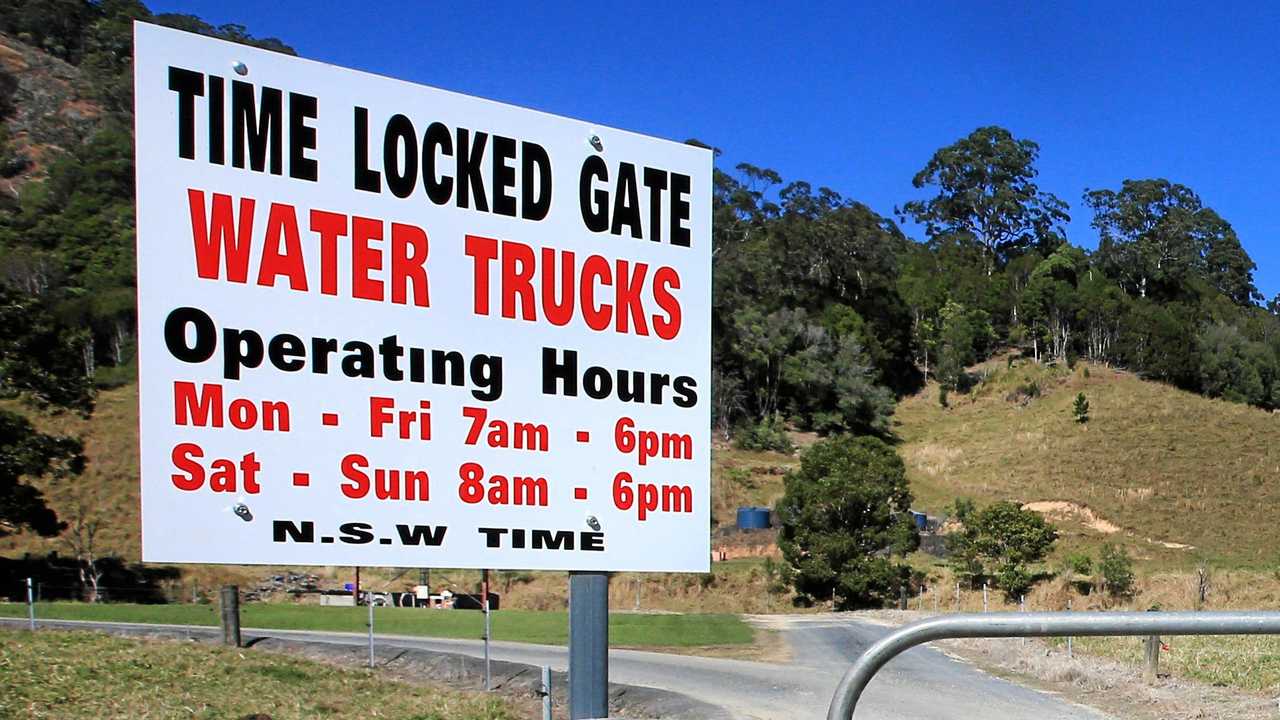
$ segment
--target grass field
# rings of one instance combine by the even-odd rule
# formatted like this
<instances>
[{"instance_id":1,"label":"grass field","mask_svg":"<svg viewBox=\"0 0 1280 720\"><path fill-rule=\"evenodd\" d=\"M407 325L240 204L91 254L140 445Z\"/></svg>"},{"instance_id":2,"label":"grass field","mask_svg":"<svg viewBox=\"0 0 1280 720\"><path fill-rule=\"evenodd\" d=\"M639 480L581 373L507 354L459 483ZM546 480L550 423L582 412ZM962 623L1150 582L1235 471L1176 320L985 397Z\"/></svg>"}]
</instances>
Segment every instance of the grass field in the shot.
<instances>
[{"instance_id":1,"label":"grass field","mask_svg":"<svg viewBox=\"0 0 1280 720\"><path fill-rule=\"evenodd\" d=\"M1062 548L1095 547L1107 541L1125 544L1150 568L1187 568L1203 560L1219 567L1268 568L1280 561L1280 525L1264 520L1280 509L1280 487L1274 480L1280 470L1280 416L1255 408L1197 396L1114 369L1081 363L1073 371L1021 361L1013 369L994 361L978 369L987 375L968 396L952 392L949 409L938 405L936 385L899 404L895 422L911 486L920 506L939 513L958 496L968 496L983 503L1005 498L1023 502L1059 502L1062 510L1050 516L1065 531ZM1078 392L1087 394L1091 420L1085 425L1074 422L1070 409ZM1017 388L1035 383L1040 395L1029 400L1014 394Z\"/></svg>"},{"instance_id":2,"label":"grass field","mask_svg":"<svg viewBox=\"0 0 1280 720\"><path fill-rule=\"evenodd\" d=\"M421 720L508 720L519 716L508 702L476 693L450 692L378 679L369 672L343 669L262 652L248 652L180 641L123 639L95 633L43 631L36 633L0 629L0 718L198 718L202 720L256 718L283 720L324 717L382 717Z\"/></svg>"},{"instance_id":3,"label":"grass field","mask_svg":"<svg viewBox=\"0 0 1280 720\"><path fill-rule=\"evenodd\" d=\"M724 614L679 615L673 614L614 614L610 618L610 645L617 647L690 647L751 644L754 631L737 616ZM85 620L213 626L218 625L218 611L215 605L176 604L166 605L55 603L37 603L36 614L41 619ZM243 627L366 633L367 609L274 604L246 604L241 607ZM406 608L375 608L375 632L432 637L480 639L483 631L483 615L473 611L440 611ZM562 611L497 610L491 616L493 640L563 645L568 641L567 615ZM26 607L20 604L0 604L0 616L25 617Z\"/></svg>"}]
</instances>

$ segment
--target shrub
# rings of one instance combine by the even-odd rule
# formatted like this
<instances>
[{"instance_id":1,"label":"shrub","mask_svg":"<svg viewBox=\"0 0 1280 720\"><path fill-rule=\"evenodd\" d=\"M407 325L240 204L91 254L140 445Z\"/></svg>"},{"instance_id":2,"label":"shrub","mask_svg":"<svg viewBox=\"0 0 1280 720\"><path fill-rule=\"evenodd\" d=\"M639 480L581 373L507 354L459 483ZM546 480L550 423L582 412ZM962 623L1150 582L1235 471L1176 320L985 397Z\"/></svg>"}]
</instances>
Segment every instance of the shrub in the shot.
<instances>
[{"instance_id":1,"label":"shrub","mask_svg":"<svg viewBox=\"0 0 1280 720\"><path fill-rule=\"evenodd\" d=\"M1092 557L1086 553L1081 552L1068 554L1064 562L1066 580L1079 594L1086 595L1091 592L1093 583L1094 563Z\"/></svg>"},{"instance_id":2,"label":"shrub","mask_svg":"<svg viewBox=\"0 0 1280 720\"><path fill-rule=\"evenodd\" d=\"M1126 550L1122 547L1106 543L1102 548L1099 567L1107 593L1116 598L1125 598L1130 597L1135 593L1136 579L1133 570L1133 560Z\"/></svg>"},{"instance_id":3,"label":"shrub","mask_svg":"<svg viewBox=\"0 0 1280 720\"><path fill-rule=\"evenodd\" d=\"M786 431L785 424L778 414L759 422L740 429L735 435L735 444L739 449L763 451L775 451L789 454L793 452L795 448Z\"/></svg>"},{"instance_id":4,"label":"shrub","mask_svg":"<svg viewBox=\"0 0 1280 720\"><path fill-rule=\"evenodd\" d=\"M1082 424L1087 423L1089 419L1089 403L1084 393L1080 392L1076 397L1073 406L1072 413L1076 422Z\"/></svg>"}]
</instances>

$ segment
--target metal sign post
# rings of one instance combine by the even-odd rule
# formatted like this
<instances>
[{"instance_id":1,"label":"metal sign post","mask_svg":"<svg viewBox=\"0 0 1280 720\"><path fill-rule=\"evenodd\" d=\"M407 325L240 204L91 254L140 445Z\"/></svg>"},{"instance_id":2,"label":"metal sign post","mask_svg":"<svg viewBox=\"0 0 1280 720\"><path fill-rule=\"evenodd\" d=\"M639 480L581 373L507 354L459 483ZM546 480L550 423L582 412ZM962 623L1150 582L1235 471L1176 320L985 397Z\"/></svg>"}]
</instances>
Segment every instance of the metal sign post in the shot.
<instances>
[{"instance_id":1,"label":"metal sign post","mask_svg":"<svg viewBox=\"0 0 1280 720\"><path fill-rule=\"evenodd\" d=\"M490 653L491 624L490 611L490 597L489 570L485 569L482 573L482 607L484 619L484 687L486 691L492 690L492 683Z\"/></svg>"},{"instance_id":2,"label":"metal sign post","mask_svg":"<svg viewBox=\"0 0 1280 720\"><path fill-rule=\"evenodd\" d=\"M570 720L583 720L593 718L606 718L608 714L608 574L603 572L570 572L569 612L569 692Z\"/></svg>"}]
</instances>

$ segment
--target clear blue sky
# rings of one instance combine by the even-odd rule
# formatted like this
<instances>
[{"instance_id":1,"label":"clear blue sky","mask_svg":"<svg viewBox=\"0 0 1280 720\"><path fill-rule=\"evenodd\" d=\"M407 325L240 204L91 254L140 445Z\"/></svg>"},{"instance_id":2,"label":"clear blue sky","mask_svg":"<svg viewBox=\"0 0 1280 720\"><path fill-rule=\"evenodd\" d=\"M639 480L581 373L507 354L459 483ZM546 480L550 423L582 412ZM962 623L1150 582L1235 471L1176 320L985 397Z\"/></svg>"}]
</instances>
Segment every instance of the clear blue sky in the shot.
<instances>
[{"instance_id":1,"label":"clear blue sky","mask_svg":"<svg viewBox=\"0 0 1280 720\"><path fill-rule=\"evenodd\" d=\"M1092 248L1097 241L1080 198L1085 188L1117 187L1123 178L1163 177L1189 186L1233 224L1259 268L1255 279L1268 298L1280 291L1280 157L1276 117L1280 107L1280 3L1224 8L1202 3L1110 3L878 3L874 4L746 2L726 3L497 2L472 5L426 2L242 2L238 0L156 2L152 11L193 13L214 24L240 22L256 36L277 36L297 49L302 56L676 140L698 138L723 150L722 169L747 161L864 202L885 216L915 193L909 181L935 150L981 125L998 124L1041 144L1040 185L1071 203L1071 242Z\"/></svg>"}]
</instances>

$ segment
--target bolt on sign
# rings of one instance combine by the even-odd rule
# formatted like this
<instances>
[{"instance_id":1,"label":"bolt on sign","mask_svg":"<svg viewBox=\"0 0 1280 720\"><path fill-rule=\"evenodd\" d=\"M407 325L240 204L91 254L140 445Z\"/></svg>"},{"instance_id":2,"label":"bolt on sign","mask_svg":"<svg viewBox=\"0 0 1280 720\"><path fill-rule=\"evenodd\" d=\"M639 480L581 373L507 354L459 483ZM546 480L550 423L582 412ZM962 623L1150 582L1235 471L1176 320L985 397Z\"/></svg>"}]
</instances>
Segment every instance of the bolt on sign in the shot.
<instances>
[{"instance_id":1,"label":"bolt on sign","mask_svg":"<svg viewBox=\"0 0 1280 720\"><path fill-rule=\"evenodd\" d=\"M706 571L709 563L711 152L700 148L139 23L135 35L143 558L155 562L522 568L571 570Z\"/></svg>"}]
</instances>

